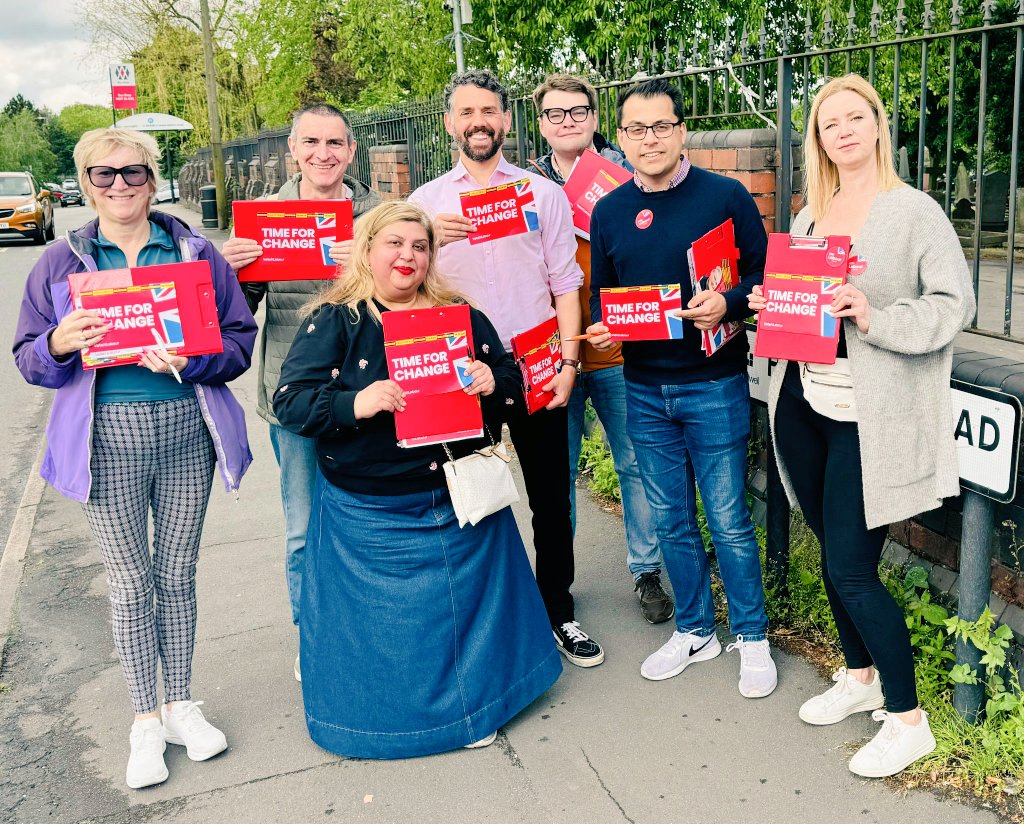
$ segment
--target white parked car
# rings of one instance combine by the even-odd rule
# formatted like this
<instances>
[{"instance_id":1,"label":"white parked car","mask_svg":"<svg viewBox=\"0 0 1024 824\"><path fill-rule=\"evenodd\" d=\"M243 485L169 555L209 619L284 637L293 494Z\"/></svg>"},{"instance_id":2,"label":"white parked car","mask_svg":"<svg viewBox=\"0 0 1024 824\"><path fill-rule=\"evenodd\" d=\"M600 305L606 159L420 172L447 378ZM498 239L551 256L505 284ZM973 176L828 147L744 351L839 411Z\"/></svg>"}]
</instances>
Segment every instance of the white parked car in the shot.
<instances>
[{"instance_id":1,"label":"white parked car","mask_svg":"<svg viewBox=\"0 0 1024 824\"><path fill-rule=\"evenodd\" d=\"M163 181L154 194L153 199L153 203L162 203L171 201L171 185L169 181ZM174 195L175 199L180 199L180 190L176 179L174 182Z\"/></svg>"}]
</instances>

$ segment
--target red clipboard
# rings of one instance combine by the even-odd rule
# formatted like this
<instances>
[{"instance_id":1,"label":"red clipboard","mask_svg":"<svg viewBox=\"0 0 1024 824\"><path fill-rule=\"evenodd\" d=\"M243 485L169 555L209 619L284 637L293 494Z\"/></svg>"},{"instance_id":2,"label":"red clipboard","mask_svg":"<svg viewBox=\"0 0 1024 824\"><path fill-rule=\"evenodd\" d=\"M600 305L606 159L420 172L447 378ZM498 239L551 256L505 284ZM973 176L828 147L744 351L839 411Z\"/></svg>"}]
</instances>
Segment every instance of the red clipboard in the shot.
<instances>
[{"instance_id":1,"label":"red clipboard","mask_svg":"<svg viewBox=\"0 0 1024 824\"><path fill-rule=\"evenodd\" d=\"M332 279L337 276L337 265L328 253L332 244L353 238L353 206L351 200L262 200L258 201L233 201L232 208L236 236L256 240L263 249L263 255L238 273L239 282Z\"/></svg>"},{"instance_id":2,"label":"red clipboard","mask_svg":"<svg viewBox=\"0 0 1024 824\"><path fill-rule=\"evenodd\" d=\"M108 320L120 328L111 329L99 343L82 351L83 367L87 369L138 363L143 351L163 346L171 354L189 356L223 352L223 345L210 266L207 261L190 262L70 274L68 279L73 305L77 308L97 308L111 315ZM152 302L152 308L145 312L128 311L144 302ZM140 327L131 325L140 321L148 322L141 331L150 336L144 343L139 336Z\"/></svg>"},{"instance_id":3,"label":"red clipboard","mask_svg":"<svg viewBox=\"0 0 1024 824\"><path fill-rule=\"evenodd\" d=\"M533 414L546 406L555 397L553 392L545 392L540 388L552 380L557 373L557 365L561 357L561 342L556 316L532 328L512 337L510 341L513 355L522 373L524 384L524 392L529 414Z\"/></svg>"},{"instance_id":4,"label":"red clipboard","mask_svg":"<svg viewBox=\"0 0 1024 824\"><path fill-rule=\"evenodd\" d=\"M783 360L828 364L835 363L841 325L840 320L833 317L828 308L834 292L845 283L855 258L850 257L851 238L847 236L807 237L793 237L784 233L773 233L769 235L763 290L769 305L759 313L754 352L755 356Z\"/></svg>"},{"instance_id":5,"label":"red clipboard","mask_svg":"<svg viewBox=\"0 0 1024 824\"><path fill-rule=\"evenodd\" d=\"M433 394L422 393L405 396L406 408L394 414L398 446L411 447L481 437L484 431L482 413L478 395L468 395L461 389ZM469 305L455 305L437 308L389 311L382 314L385 344L443 335L459 332L465 332L465 342L460 345L469 349L470 357L474 351Z\"/></svg>"}]
</instances>

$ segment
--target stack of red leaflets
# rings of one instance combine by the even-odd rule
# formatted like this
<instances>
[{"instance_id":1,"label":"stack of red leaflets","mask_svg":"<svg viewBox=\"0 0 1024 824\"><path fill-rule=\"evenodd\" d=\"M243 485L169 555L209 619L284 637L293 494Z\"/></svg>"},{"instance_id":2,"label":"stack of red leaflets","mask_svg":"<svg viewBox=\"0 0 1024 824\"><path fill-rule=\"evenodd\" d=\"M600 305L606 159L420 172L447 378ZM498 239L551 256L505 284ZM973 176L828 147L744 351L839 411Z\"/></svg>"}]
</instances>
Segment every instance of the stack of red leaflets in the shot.
<instances>
[{"instance_id":1,"label":"stack of red leaflets","mask_svg":"<svg viewBox=\"0 0 1024 824\"><path fill-rule=\"evenodd\" d=\"M535 327L511 338L512 353L522 372L529 415L546 407L554 397L554 393L550 391L545 392L541 389L555 377L558 363L561 357L561 345L556 316Z\"/></svg>"},{"instance_id":2,"label":"stack of red leaflets","mask_svg":"<svg viewBox=\"0 0 1024 824\"><path fill-rule=\"evenodd\" d=\"M739 282L738 264L739 252L735 244L733 223L731 218L694 242L687 253L693 294L709 289L723 293L737 286ZM741 331L741 323L733 321L718 324L710 330L701 330L701 347L708 358Z\"/></svg>"},{"instance_id":3,"label":"stack of red leaflets","mask_svg":"<svg viewBox=\"0 0 1024 824\"><path fill-rule=\"evenodd\" d=\"M835 363L838 343L840 323L829 311L833 293L844 284L848 273L857 271L860 261L849 256L850 238L845 236L813 237L795 237L782 233L772 233L769 238L763 290L768 305L759 313L754 354L760 357L826 364Z\"/></svg>"},{"instance_id":4,"label":"stack of red leaflets","mask_svg":"<svg viewBox=\"0 0 1024 824\"><path fill-rule=\"evenodd\" d=\"M239 282L326 279L337 277L337 265L329 253L333 244L353 238L353 209L351 200L236 201L232 203L235 236L257 240L263 251L262 256L239 272Z\"/></svg>"},{"instance_id":5,"label":"stack of red leaflets","mask_svg":"<svg viewBox=\"0 0 1024 824\"><path fill-rule=\"evenodd\" d=\"M208 261L192 262L93 272L72 273L68 278L73 305L77 308L97 311L111 328L102 340L82 351L82 365L87 369L138 363L144 351L162 348L175 355L188 356L222 352L223 347L210 268Z\"/></svg>"},{"instance_id":6,"label":"stack of red leaflets","mask_svg":"<svg viewBox=\"0 0 1024 824\"><path fill-rule=\"evenodd\" d=\"M603 324L609 329L613 341L663 340L681 339L683 335L683 321L675 314L682 308L681 297L681 288L679 284L664 284L660 285L605 288L600 291Z\"/></svg>"},{"instance_id":7,"label":"stack of red leaflets","mask_svg":"<svg viewBox=\"0 0 1024 824\"><path fill-rule=\"evenodd\" d=\"M599 200L611 191L632 178L632 173L590 149L586 149L575 162L563 187L563 191L568 198L573 212L574 226L577 236L589 241L591 217L594 207Z\"/></svg>"},{"instance_id":8,"label":"stack of red leaflets","mask_svg":"<svg viewBox=\"0 0 1024 824\"><path fill-rule=\"evenodd\" d=\"M389 376L405 391L406 408L394 415L399 446L410 447L480 437L483 433L482 413L478 396L465 394L464 388L473 382L466 369L472 359L473 345L469 307L464 304L446 307L385 312L382 316Z\"/></svg>"},{"instance_id":9,"label":"stack of red leaflets","mask_svg":"<svg viewBox=\"0 0 1024 824\"><path fill-rule=\"evenodd\" d=\"M538 210L529 178L519 180L484 189L460 193L460 204L463 215L475 223L476 231L467 237L471 245L539 230L540 226Z\"/></svg>"}]
</instances>

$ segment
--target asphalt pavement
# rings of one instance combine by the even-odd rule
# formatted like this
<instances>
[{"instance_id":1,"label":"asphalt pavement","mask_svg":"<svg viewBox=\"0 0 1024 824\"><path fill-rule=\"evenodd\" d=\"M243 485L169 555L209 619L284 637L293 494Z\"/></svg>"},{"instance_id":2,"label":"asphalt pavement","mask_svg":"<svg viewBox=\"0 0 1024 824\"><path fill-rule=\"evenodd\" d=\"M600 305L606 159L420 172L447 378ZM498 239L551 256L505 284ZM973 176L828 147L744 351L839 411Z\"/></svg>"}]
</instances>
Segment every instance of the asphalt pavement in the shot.
<instances>
[{"instance_id":1,"label":"asphalt pavement","mask_svg":"<svg viewBox=\"0 0 1024 824\"><path fill-rule=\"evenodd\" d=\"M865 715L831 727L813 728L797 720L798 705L828 685L806 661L777 652L780 686L769 698L749 701L737 693L738 652L695 665L676 678L654 684L639 677L640 662L667 639L672 627L643 622L625 565L622 520L580 491L574 591L580 623L606 647L607 662L587 671L567 665L556 685L505 727L492 747L396 762L343 759L314 746L305 730L300 687L291 675L297 640L287 605L278 476L265 425L255 414L255 368L232 385L248 414L249 436L255 459L236 501L215 481L198 564L199 617L192 693L229 740L229 750L208 762L191 763L180 747L168 747L169 781L135 792L123 783L132 711L110 636L108 600L102 566L79 506L46 487L30 484L31 516L22 513L24 564L7 563L3 574L21 577L13 607L12 633L0 668L0 822L439 822L580 822L787 824L902 822L969 824L998 821L991 812L950 802L926 791L900 795L882 782L857 779L845 767L851 752L878 729ZM515 510L526 544L530 545L529 510L521 503ZM3 416L5 437L18 407L8 406ZM38 447L38 431L18 436ZM0 270L8 270L8 255L0 256Z\"/></svg>"}]
</instances>

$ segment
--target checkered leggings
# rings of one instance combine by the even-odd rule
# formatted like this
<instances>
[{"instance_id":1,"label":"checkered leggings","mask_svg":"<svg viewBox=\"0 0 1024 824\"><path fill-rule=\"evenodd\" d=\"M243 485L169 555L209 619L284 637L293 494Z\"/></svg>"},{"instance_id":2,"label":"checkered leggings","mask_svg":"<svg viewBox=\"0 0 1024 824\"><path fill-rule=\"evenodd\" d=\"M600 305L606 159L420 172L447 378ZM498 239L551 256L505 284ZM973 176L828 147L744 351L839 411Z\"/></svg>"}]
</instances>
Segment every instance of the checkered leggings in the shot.
<instances>
[{"instance_id":1,"label":"checkered leggings","mask_svg":"<svg viewBox=\"0 0 1024 824\"><path fill-rule=\"evenodd\" d=\"M102 556L110 592L114 641L128 686L134 711L139 714L157 710L157 657L161 659L165 701L190 700L191 663L196 623L195 571L202 529L217 456L195 397L168 401L96 404L92 437L91 494L83 507ZM147 525L149 510L153 509L153 546L150 552Z\"/></svg>"}]
</instances>

